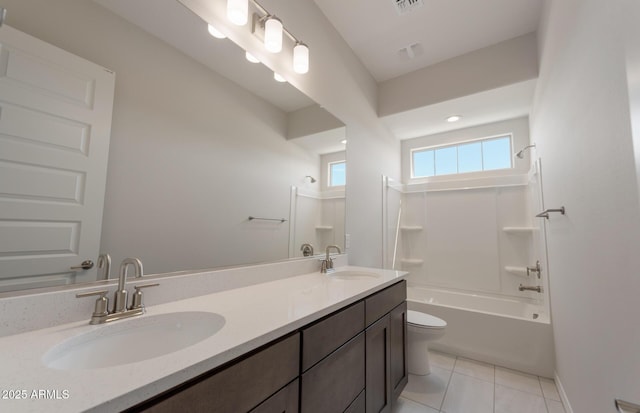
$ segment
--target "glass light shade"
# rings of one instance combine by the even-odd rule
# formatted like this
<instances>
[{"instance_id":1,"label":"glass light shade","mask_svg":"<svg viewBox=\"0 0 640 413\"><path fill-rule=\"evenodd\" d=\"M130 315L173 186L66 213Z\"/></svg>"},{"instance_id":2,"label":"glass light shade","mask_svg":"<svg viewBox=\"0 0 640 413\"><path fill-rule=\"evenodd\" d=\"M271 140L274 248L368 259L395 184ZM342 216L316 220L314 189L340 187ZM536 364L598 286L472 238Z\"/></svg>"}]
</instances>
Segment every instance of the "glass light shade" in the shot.
<instances>
[{"instance_id":1,"label":"glass light shade","mask_svg":"<svg viewBox=\"0 0 640 413\"><path fill-rule=\"evenodd\" d=\"M286 82L286 79L279 74L275 72L274 73L274 79L279 82Z\"/></svg>"},{"instance_id":2,"label":"glass light shade","mask_svg":"<svg viewBox=\"0 0 640 413\"><path fill-rule=\"evenodd\" d=\"M270 16L265 23L265 30L264 41L265 47L269 52L273 53L277 53L282 50L283 34L283 27L282 23L278 18L274 16Z\"/></svg>"},{"instance_id":3,"label":"glass light shade","mask_svg":"<svg viewBox=\"0 0 640 413\"><path fill-rule=\"evenodd\" d=\"M293 50L293 68L296 73L303 74L307 73L309 69L309 48L305 44L298 42Z\"/></svg>"},{"instance_id":4,"label":"glass light shade","mask_svg":"<svg viewBox=\"0 0 640 413\"><path fill-rule=\"evenodd\" d=\"M246 58L249 62L254 63L260 63L260 60L251 54L252 53L246 52L245 55Z\"/></svg>"},{"instance_id":5,"label":"glass light shade","mask_svg":"<svg viewBox=\"0 0 640 413\"><path fill-rule=\"evenodd\" d=\"M214 37L220 39L224 39L227 37L212 25L210 24L208 24L208 32Z\"/></svg>"},{"instance_id":6,"label":"glass light shade","mask_svg":"<svg viewBox=\"0 0 640 413\"><path fill-rule=\"evenodd\" d=\"M248 20L248 0L227 0L227 18L233 23L237 25L241 26L246 24Z\"/></svg>"}]
</instances>

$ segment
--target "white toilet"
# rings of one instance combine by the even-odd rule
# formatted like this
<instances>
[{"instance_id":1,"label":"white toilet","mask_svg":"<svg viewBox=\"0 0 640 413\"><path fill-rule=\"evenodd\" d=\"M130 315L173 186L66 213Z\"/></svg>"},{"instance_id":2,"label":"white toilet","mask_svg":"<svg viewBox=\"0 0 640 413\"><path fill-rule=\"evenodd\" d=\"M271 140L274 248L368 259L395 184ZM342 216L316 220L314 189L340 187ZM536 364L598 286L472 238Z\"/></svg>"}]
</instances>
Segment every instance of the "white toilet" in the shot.
<instances>
[{"instance_id":1,"label":"white toilet","mask_svg":"<svg viewBox=\"0 0 640 413\"><path fill-rule=\"evenodd\" d=\"M444 335L447 324L445 321L435 316L417 311L409 310L407 314L408 346L408 370L410 374L419 375L427 375L431 373L431 370L428 357L428 348L427 343L440 338Z\"/></svg>"}]
</instances>

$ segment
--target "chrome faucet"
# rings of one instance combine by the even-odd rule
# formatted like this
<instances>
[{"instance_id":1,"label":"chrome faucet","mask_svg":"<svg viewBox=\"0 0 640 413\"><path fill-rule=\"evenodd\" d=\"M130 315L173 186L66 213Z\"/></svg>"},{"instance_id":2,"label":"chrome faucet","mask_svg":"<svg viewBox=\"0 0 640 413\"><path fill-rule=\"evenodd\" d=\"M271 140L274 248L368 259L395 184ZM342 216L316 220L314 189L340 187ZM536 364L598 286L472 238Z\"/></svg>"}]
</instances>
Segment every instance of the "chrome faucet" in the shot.
<instances>
[{"instance_id":1,"label":"chrome faucet","mask_svg":"<svg viewBox=\"0 0 640 413\"><path fill-rule=\"evenodd\" d=\"M301 245L301 249L300 249L302 252L304 257L313 256L314 254L314 249L312 245L308 243L305 243Z\"/></svg>"},{"instance_id":2,"label":"chrome faucet","mask_svg":"<svg viewBox=\"0 0 640 413\"><path fill-rule=\"evenodd\" d=\"M321 261L321 273L325 273L332 272L333 268L333 261L330 257L330 250L333 249L337 250L337 254L341 254L341 251L339 247L335 245L330 245L326 247L326 255L325 259Z\"/></svg>"},{"instance_id":3,"label":"chrome faucet","mask_svg":"<svg viewBox=\"0 0 640 413\"><path fill-rule=\"evenodd\" d=\"M111 257L108 253L104 253L99 255L97 262L97 266L99 269L103 269L101 278L105 280L108 280L110 276L111 261Z\"/></svg>"},{"instance_id":4,"label":"chrome faucet","mask_svg":"<svg viewBox=\"0 0 640 413\"><path fill-rule=\"evenodd\" d=\"M141 261L136 258L125 258L120 265L118 288L114 295L114 302L113 313L117 313L126 311L126 305L127 293L125 286L129 265L133 265L135 270L135 277L140 279L143 275L143 267Z\"/></svg>"},{"instance_id":5,"label":"chrome faucet","mask_svg":"<svg viewBox=\"0 0 640 413\"><path fill-rule=\"evenodd\" d=\"M143 267L141 261L136 258L127 258L120 264L119 278L117 290L114 294L114 305L111 313L108 309L108 299L106 295L109 291L103 290L76 294L77 298L92 296L99 296L95 303L95 307L91 319L90 324L100 324L144 314L144 308L142 292L143 288L159 286L159 283L141 285L137 285L131 301L131 305L127 308L126 304L127 298L127 291L125 287L128 270L129 265L133 265L135 270L135 277L140 279L143 275ZM110 258L107 254L104 260L106 269L110 263Z\"/></svg>"},{"instance_id":6,"label":"chrome faucet","mask_svg":"<svg viewBox=\"0 0 640 413\"><path fill-rule=\"evenodd\" d=\"M541 286L523 286L521 283L518 289L520 290L518 291L535 291L542 294L543 290Z\"/></svg>"},{"instance_id":7,"label":"chrome faucet","mask_svg":"<svg viewBox=\"0 0 640 413\"><path fill-rule=\"evenodd\" d=\"M537 278L540 279L541 277L541 267L539 259L536 263L535 267L527 267L527 276L529 276L532 272L537 274Z\"/></svg>"}]
</instances>

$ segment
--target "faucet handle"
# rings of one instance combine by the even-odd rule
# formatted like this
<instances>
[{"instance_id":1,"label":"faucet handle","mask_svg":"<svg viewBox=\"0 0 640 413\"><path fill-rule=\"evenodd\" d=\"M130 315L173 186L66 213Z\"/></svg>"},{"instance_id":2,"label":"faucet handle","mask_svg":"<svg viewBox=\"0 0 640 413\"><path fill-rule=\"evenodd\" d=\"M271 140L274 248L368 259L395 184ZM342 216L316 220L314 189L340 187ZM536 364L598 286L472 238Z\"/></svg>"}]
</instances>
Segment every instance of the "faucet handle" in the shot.
<instances>
[{"instance_id":1,"label":"faucet handle","mask_svg":"<svg viewBox=\"0 0 640 413\"><path fill-rule=\"evenodd\" d=\"M101 290L97 291L81 293L76 294L76 298L81 298L91 296L99 296L95 303L94 311L91 317L97 317L106 316L108 313L108 299L106 296L109 290Z\"/></svg>"},{"instance_id":2,"label":"faucet handle","mask_svg":"<svg viewBox=\"0 0 640 413\"><path fill-rule=\"evenodd\" d=\"M146 284L134 286L135 293L134 291L132 298L132 302L130 310L139 309L144 307L142 300L143 296L142 289L151 287L155 287L161 285L158 283L151 284Z\"/></svg>"}]
</instances>

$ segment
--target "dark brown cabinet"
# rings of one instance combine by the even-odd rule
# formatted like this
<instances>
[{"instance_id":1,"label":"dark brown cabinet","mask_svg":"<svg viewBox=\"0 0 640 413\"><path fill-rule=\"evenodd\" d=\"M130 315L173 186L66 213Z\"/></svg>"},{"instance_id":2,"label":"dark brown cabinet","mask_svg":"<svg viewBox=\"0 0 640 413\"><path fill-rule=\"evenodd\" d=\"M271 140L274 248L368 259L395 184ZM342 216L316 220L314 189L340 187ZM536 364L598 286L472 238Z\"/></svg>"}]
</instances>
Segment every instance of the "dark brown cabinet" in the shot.
<instances>
[{"instance_id":1,"label":"dark brown cabinet","mask_svg":"<svg viewBox=\"0 0 640 413\"><path fill-rule=\"evenodd\" d=\"M304 413L353 413L390 412L392 403L399 395L407 383L406 346L406 281L401 281L306 326L284 338L279 339L231 362L195 378L128 410L132 412L197 412Z\"/></svg>"},{"instance_id":2,"label":"dark brown cabinet","mask_svg":"<svg viewBox=\"0 0 640 413\"><path fill-rule=\"evenodd\" d=\"M366 342L366 413L386 413L391 412L392 404L400 394L408 382L407 366L406 301L406 282L400 282L364 300L365 301L367 317Z\"/></svg>"}]
</instances>

